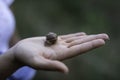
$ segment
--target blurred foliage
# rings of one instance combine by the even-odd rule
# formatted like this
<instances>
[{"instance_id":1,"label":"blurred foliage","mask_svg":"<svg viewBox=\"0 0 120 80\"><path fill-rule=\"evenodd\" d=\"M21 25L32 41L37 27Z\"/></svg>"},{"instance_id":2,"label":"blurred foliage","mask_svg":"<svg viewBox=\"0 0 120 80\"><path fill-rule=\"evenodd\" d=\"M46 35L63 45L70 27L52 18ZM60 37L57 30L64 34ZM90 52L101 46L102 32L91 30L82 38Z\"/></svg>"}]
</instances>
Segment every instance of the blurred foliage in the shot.
<instances>
[{"instance_id":1,"label":"blurred foliage","mask_svg":"<svg viewBox=\"0 0 120 80\"><path fill-rule=\"evenodd\" d=\"M109 35L111 39L110 41L107 41L107 43L104 47L100 48L79 56L75 58L65 61L65 62L68 66L71 72L67 75L60 73L56 72L40 71L39 70L34 79L35 80L120 80L120 75L119 77L120 71L120 53L119 55L120 47L120 36L120 27L119 29L120 23L120 1L118 0L27 0L16 0L12 7L12 9L15 15L17 24L17 28L21 37L24 38L34 36L41 36L51 31L55 32L58 34L62 34L78 32L85 32L89 34L104 33L110 34Z\"/></svg>"}]
</instances>

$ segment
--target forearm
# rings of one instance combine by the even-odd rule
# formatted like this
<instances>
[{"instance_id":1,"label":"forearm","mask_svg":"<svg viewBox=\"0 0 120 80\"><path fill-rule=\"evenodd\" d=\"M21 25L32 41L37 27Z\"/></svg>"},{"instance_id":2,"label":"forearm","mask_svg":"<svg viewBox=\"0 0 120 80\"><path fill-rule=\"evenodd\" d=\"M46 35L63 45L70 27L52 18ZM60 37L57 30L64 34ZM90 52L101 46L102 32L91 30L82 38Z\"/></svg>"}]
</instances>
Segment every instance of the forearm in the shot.
<instances>
[{"instance_id":1,"label":"forearm","mask_svg":"<svg viewBox=\"0 0 120 80\"><path fill-rule=\"evenodd\" d=\"M14 56L13 49L12 48L8 50L5 54L1 55L0 56L0 80L4 80L9 76L15 71L19 68L20 68L20 64L16 61Z\"/></svg>"}]
</instances>

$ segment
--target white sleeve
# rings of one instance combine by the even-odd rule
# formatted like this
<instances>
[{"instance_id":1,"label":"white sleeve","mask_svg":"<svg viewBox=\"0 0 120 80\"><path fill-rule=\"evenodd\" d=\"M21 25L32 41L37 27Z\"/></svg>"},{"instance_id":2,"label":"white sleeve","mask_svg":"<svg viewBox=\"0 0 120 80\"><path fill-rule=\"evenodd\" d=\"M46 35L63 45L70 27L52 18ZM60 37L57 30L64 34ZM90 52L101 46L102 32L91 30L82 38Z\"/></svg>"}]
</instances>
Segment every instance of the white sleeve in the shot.
<instances>
[{"instance_id":1,"label":"white sleeve","mask_svg":"<svg viewBox=\"0 0 120 80\"><path fill-rule=\"evenodd\" d=\"M8 6L7 6L2 2L0 0L0 52L2 49L2 52L6 52L4 51L8 48L8 44L11 37L14 31L15 26L15 22L14 17L11 11Z\"/></svg>"},{"instance_id":2,"label":"white sleeve","mask_svg":"<svg viewBox=\"0 0 120 80\"><path fill-rule=\"evenodd\" d=\"M14 1L15 0L0 0L1 1L5 3L6 5L11 6Z\"/></svg>"}]
</instances>

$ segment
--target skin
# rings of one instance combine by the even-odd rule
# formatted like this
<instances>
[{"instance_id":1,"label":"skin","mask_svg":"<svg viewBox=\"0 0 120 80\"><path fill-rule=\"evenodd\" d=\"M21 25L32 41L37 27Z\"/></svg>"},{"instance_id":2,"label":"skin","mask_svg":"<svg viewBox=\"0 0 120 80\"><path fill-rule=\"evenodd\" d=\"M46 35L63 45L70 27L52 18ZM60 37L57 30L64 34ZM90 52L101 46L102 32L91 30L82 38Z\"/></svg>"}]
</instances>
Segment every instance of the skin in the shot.
<instances>
[{"instance_id":1,"label":"skin","mask_svg":"<svg viewBox=\"0 0 120 80\"><path fill-rule=\"evenodd\" d=\"M38 70L44 70L57 71L65 73L68 73L69 71L68 67L63 63L62 64L62 60L65 60L71 58L75 56L77 56L94 49L103 46L105 44L105 40L108 40L109 38L107 34L100 34L92 35L88 35L85 33L81 32L79 33L70 34L66 35L58 36L58 40L57 41L54 45L48 46L46 46L44 45L45 41L45 37L34 37L25 39L20 41L14 46L7 51L6 54L1 55L0 58L0 80L4 80L5 79L15 71L19 68L26 65Z\"/></svg>"}]
</instances>

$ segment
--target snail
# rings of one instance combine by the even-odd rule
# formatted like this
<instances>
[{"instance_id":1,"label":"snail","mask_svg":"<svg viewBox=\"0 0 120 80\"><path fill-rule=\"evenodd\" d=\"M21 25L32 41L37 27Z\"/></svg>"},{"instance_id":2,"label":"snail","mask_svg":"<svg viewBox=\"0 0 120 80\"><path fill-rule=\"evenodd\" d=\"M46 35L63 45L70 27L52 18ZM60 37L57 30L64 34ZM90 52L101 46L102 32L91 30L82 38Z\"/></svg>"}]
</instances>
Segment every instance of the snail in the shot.
<instances>
[{"instance_id":1,"label":"snail","mask_svg":"<svg viewBox=\"0 0 120 80\"><path fill-rule=\"evenodd\" d=\"M46 36L45 46L46 45L50 45L48 46L55 44L57 40L57 34L52 32L49 32Z\"/></svg>"}]
</instances>

